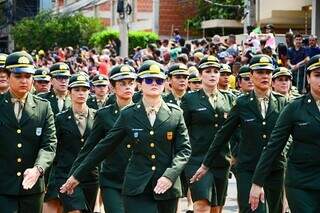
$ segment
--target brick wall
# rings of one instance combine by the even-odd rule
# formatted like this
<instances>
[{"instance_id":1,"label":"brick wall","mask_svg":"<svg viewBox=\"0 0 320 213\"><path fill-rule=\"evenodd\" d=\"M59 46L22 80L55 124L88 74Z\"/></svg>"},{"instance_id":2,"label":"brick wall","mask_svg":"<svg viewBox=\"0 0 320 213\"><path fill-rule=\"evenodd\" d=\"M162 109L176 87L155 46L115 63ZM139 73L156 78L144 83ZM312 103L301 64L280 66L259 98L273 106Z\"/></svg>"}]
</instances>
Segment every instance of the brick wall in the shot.
<instances>
[{"instance_id":1,"label":"brick wall","mask_svg":"<svg viewBox=\"0 0 320 213\"><path fill-rule=\"evenodd\" d=\"M136 1L137 5L137 12L152 12L153 5L153 1L151 0L138 0ZM161 1L163 0L159 0Z\"/></svg>"},{"instance_id":2,"label":"brick wall","mask_svg":"<svg viewBox=\"0 0 320 213\"><path fill-rule=\"evenodd\" d=\"M196 13L196 7L195 0L160 0L159 27L159 34L162 35L167 35L167 36L171 35L172 27L173 25L173 28L178 28L180 32L180 34L185 35L186 35L185 23L188 18L192 18Z\"/></svg>"}]
</instances>

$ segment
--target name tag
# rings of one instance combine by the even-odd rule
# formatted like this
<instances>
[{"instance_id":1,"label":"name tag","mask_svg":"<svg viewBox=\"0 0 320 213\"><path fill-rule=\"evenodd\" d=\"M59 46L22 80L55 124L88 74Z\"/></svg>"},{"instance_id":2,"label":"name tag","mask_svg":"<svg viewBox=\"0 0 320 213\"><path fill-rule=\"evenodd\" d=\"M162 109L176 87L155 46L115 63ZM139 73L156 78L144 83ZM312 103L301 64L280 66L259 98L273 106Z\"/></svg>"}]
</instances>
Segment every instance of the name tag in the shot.
<instances>
[{"instance_id":1,"label":"name tag","mask_svg":"<svg viewBox=\"0 0 320 213\"><path fill-rule=\"evenodd\" d=\"M206 108L200 108L196 109L196 111L204 111L208 109Z\"/></svg>"},{"instance_id":2,"label":"name tag","mask_svg":"<svg viewBox=\"0 0 320 213\"><path fill-rule=\"evenodd\" d=\"M248 122L252 122L256 120L253 118L249 119L246 119L243 121Z\"/></svg>"},{"instance_id":3,"label":"name tag","mask_svg":"<svg viewBox=\"0 0 320 213\"><path fill-rule=\"evenodd\" d=\"M37 127L39 128L36 128L36 136L41 136L42 132L42 128L41 127Z\"/></svg>"},{"instance_id":4,"label":"name tag","mask_svg":"<svg viewBox=\"0 0 320 213\"><path fill-rule=\"evenodd\" d=\"M300 122L302 123L297 123L298 126L305 126L309 124L309 122Z\"/></svg>"},{"instance_id":5,"label":"name tag","mask_svg":"<svg viewBox=\"0 0 320 213\"><path fill-rule=\"evenodd\" d=\"M133 133L135 131L143 131L143 129L133 128L132 129Z\"/></svg>"}]
</instances>

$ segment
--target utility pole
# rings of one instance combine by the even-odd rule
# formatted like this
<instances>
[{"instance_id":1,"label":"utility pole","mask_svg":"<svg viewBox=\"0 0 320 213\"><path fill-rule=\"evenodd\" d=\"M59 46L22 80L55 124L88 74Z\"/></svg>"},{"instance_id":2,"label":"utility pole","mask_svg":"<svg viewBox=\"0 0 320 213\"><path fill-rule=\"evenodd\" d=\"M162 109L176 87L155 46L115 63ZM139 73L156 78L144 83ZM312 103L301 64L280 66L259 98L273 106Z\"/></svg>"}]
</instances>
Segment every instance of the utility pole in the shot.
<instances>
[{"instance_id":1,"label":"utility pole","mask_svg":"<svg viewBox=\"0 0 320 213\"><path fill-rule=\"evenodd\" d=\"M9 14L10 14L7 18L8 27L7 25L8 32L8 52L10 53L14 51L14 43L13 36L11 34L12 26L14 19L14 15L15 17L14 11L15 9L14 0L8 0L8 4L7 6L9 10Z\"/></svg>"},{"instance_id":2,"label":"utility pole","mask_svg":"<svg viewBox=\"0 0 320 213\"><path fill-rule=\"evenodd\" d=\"M128 57L128 33L128 28L129 16L131 15L132 9L131 5L129 4L127 0L118 0L117 9L117 11L119 15L120 22L119 26L120 38L121 43L120 46L120 56L123 57Z\"/></svg>"}]
</instances>

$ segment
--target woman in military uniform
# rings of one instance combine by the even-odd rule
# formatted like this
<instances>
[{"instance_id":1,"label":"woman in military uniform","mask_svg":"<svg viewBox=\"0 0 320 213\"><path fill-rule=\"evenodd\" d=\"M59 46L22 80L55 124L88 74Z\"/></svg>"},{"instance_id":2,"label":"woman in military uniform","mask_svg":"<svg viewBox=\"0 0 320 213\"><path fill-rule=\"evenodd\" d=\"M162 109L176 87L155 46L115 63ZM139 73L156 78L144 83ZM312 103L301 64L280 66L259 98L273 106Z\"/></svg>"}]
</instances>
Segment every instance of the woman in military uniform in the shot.
<instances>
[{"instance_id":1,"label":"woman in military uniform","mask_svg":"<svg viewBox=\"0 0 320 213\"><path fill-rule=\"evenodd\" d=\"M85 144L74 163L70 172L72 174L74 171L97 144L100 140L104 138L113 126L120 114L120 111L126 106L132 103L132 97L134 92L135 84L134 79L135 81L136 76L134 68L128 65L119 65L121 66L116 66L109 72L109 79L114 91L117 100L112 104L97 111L93 125L93 128L89 137L86 141ZM131 156L132 146L130 138L126 137L119 147L118 147L113 154L106 156L103 162L99 177L100 187L104 205L105 211L109 213L125 213L124 208L123 199L121 192L124 176L125 169L127 165L129 157Z\"/></svg>"},{"instance_id":2,"label":"woman in military uniform","mask_svg":"<svg viewBox=\"0 0 320 213\"><path fill-rule=\"evenodd\" d=\"M264 196L264 192L262 187L266 187L266 182L265 178L270 174L273 164L282 152L290 135L292 136L292 141L288 157L287 167L285 179L286 193L291 212L296 213L303 213L320 212L320 206L319 202L320 192L320 144L319 140L320 134L320 114L319 110L320 94L320 54L311 58L307 66L307 79L310 86L310 92L302 97L297 98L284 109L279 118L273 131L270 139L260 159L253 177L250 197L251 209L257 209L259 202Z\"/></svg>"},{"instance_id":3,"label":"woman in military uniform","mask_svg":"<svg viewBox=\"0 0 320 213\"><path fill-rule=\"evenodd\" d=\"M54 181L58 187L65 182L67 178L72 165L82 147L84 142L91 132L95 111L95 110L87 107L86 103L89 93L90 86L88 78L81 74L75 74L70 79L68 86L72 103L71 107L67 110L57 115L56 120L57 137L58 141L56 157L56 164L53 168L54 172L50 178L54 178ZM60 193L59 198L65 212L92 212L94 207L98 186L97 169L93 168L86 176L81 179L82 183L80 187L76 189L75 193L71 195L68 195ZM59 191L59 188L55 189Z\"/></svg>"},{"instance_id":4,"label":"woman in military uniform","mask_svg":"<svg viewBox=\"0 0 320 213\"><path fill-rule=\"evenodd\" d=\"M103 160L105 156L112 153L121 143L126 136L132 141L133 149L125 174L123 186L123 190L125 209L126 213L139 213L143 212L154 213L176 213L178 198L182 196L180 177L179 177L187 162L191 153L191 148L189 143L188 132L183 117L182 111L175 105L165 103L161 98L161 94L164 88L164 83L165 75L159 64L153 61L145 61L143 65L140 67L138 75L143 93L142 100L123 109L117 121L106 137L102 139L61 188L62 193L67 192L71 194L88 169L93 167Z\"/></svg>"},{"instance_id":5,"label":"woman in military uniform","mask_svg":"<svg viewBox=\"0 0 320 213\"><path fill-rule=\"evenodd\" d=\"M192 155L185 169L186 174L189 180L200 166L211 143L216 133L220 128L225 120L232 106L235 96L228 92L223 92L218 90L219 74L220 65L218 59L213 56L205 56L200 62L198 68L200 72L200 77L202 81L202 90L187 94L182 100L181 108L183 109L185 121L189 131L190 140L192 148ZM215 158L215 162L207 176L200 181L195 183L190 186L192 199L194 203L194 212L221 212L223 206L225 202L228 180L229 169L230 165L229 160L230 154L229 145L226 144L220 154Z\"/></svg>"},{"instance_id":6,"label":"woman in military uniform","mask_svg":"<svg viewBox=\"0 0 320 213\"><path fill-rule=\"evenodd\" d=\"M283 96L272 93L270 88L272 73L274 69L271 58L266 55L255 55L250 62L250 76L254 85L254 90L247 95L240 96L236 101L222 127L216 135L201 166L191 180L192 182L200 180L214 164L215 160L238 126L241 134L240 136L239 149L237 154L236 175L239 207L240 213L249 213L251 210L248 200L253 174L262 151L267 144L270 135L281 111L286 104L286 100ZM281 213L283 204L283 178L285 163L285 159L282 154L272 165L270 175L266 176L266 200L268 204L268 211L274 213ZM267 212L267 208L265 202L259 206L256 212L263 213Z\"/></svg>"},{"instance_id":7,"label":"woman in military uniform","mask_svg":"<svg viewBox=\"0 0 320 213\"><path fill-rule=\"evenodd\" d=\"M103 75L97 75L93 77L92 82L94 90L94 95L88 98L87 103L88 107L95 109L99 109L105 106L108 99L108 94L109 90L108 85L109 83L107 77Z\"/></svg>"}]
</instances>

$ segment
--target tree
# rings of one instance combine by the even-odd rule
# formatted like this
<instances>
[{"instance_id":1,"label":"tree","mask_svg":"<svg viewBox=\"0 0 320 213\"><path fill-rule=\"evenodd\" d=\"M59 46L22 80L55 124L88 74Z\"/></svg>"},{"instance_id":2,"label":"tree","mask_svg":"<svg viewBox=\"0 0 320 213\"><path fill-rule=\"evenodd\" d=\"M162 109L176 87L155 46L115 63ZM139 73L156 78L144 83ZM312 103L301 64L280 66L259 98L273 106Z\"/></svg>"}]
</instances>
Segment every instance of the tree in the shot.
<instances>
[{"instance_id":1,"label":"tree","mask_svg":"<svg viewBox=\"0 0 320 213\"><path fill-rule=\"evenodd\" d=\"M55 15L49 12L40 12L38 15L32 18L25 18L20 21L16 23L11 32L13 36L17 50L18 49L26 48L27 50L40 49L49 49L55 46L62 46L60 47L72 46L87 45L91 36L95 33L100 31L104 28L101 23L98 19L86 17L79 13L73 15L61 14Z\"/></svg>"},{"instance_id":2,"label":"tree","mask_svg":"<svg viewBox=\"0 0 320 213\"><path fill-rule=\"evenodd\" d=\"M196 29L200 29L201 27L201 22L205 20L216 19L233 19L240 20L243 14L243 10L244 0L196 0L196 2L198 10L198 15L193 18L194 19L189 20L189 26L192 28Z\"/></svg>"}]
</instances>

